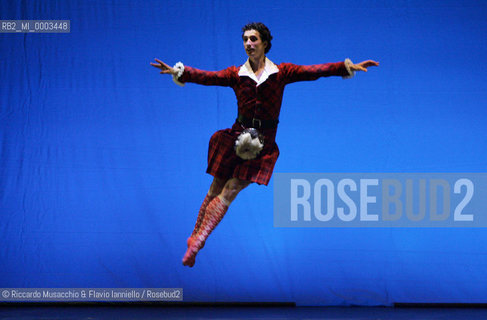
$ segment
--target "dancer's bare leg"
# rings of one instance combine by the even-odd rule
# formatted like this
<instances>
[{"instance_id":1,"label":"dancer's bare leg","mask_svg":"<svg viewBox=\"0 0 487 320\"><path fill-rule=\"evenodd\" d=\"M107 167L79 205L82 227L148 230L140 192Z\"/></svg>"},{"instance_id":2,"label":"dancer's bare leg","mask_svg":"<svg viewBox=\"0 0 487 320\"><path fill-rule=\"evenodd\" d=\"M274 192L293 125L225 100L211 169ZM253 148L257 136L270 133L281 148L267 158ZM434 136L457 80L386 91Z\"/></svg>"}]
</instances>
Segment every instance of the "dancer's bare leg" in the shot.
<instances>
[{"instance_id":1,"label":"dancer's bare leg","mask_svg":"<svg viewBox=\"0 0 487 320\"><path fill-rule=\"evenodd\" d=\"M232 178L225 182L225 184L220 194L211 200L205 211L206 211L200 226L187 251L183 258L183 264L192 267L194 264L196 255L200 249L204 246L206 240L211 233L216 227L224 216L229 207L240 191L247 187L251 182L234 178Z\"/></svg>"},{"instance_id":2,"label":"dancer's bare leg","mask_svg":"<svg viewBox=\"0 0 487 320\"><path fill-rule=\"evenodd\" d=\"M224 187L227 180L218 178L215 177L212 182L210 186L209 190L200 208L195 225L194 229L191 235L187 240L187 246L189 247L194 240L197 233L202 222L208 205L215 197L221 193Z\"/></svg>"},{"instance_id":3,"label":"dancer's bare leg","mask_svg":"<svg viewBox=\"0 0 487 320\"><path fill-rule=\"evenodd\" d=\"M223 189L219 195L222 198L230 205L234 200L240 191L241 191L251 184L251 182L250 181L242 180L237 178L233 178L226 181L226 182Z\"/></svg>"}]
</instances>

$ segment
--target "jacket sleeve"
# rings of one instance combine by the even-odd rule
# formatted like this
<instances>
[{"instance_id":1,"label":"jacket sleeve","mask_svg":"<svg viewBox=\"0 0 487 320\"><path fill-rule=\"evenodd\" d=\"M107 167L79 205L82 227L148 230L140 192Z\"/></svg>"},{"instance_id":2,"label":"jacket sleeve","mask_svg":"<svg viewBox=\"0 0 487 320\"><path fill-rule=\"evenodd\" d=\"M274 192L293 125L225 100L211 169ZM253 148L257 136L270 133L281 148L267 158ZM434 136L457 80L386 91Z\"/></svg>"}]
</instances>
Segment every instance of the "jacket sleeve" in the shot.
<instances>
[{"instance_id":1,"label":"jacket sleeve","mask_svg":"<svg viewBox=\"0 0 487 320\"><path fill-rule=\"evenodd\" d=\"M205 85L214 86L231 86L235 83L238 76L235 66L218 71L208 71L202 70L188 66L184 66L184 70L181 75L174 80L184 85L184 83L188 82Z\"/></svg>"},{"instance_id":2,"label":"jacket sleeve","mask_svg":"<svg viewBox=\"0 0 487 320\"><path fill-rule=\"evenodd\" d=\"M289 63L282 63L278 68L283 71L284 78L286 83L291 83L299 81L308 81L315 80L321 77L336 76L341 76L344 78L349 78L353 76L353 72L349 70L349 68L345 65L351 61L347 59L345 62L328 63L324 64L308 65L297 65Z\"/></svg>"}]
</instances>

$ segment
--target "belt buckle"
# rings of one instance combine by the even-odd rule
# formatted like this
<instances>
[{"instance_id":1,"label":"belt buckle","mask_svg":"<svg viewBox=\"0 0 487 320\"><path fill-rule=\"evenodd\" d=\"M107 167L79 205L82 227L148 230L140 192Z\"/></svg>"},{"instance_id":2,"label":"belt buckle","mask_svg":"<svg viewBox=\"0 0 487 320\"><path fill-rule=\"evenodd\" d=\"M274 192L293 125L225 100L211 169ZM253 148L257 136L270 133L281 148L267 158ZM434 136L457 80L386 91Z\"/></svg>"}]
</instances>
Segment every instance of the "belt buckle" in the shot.
<instances>
[{"instance_id":1,"label":"belt buckle","mask_svg":"<svg viewBox=\"0 0 487 320\"><path fill-rule=\"evenodd\" d=\"M261 127L261 120L259 119L253 118L252 121L252 127L260 129ZM256 126L256 122L258 122L258 127Z\"/></svg>"}]
</instances>

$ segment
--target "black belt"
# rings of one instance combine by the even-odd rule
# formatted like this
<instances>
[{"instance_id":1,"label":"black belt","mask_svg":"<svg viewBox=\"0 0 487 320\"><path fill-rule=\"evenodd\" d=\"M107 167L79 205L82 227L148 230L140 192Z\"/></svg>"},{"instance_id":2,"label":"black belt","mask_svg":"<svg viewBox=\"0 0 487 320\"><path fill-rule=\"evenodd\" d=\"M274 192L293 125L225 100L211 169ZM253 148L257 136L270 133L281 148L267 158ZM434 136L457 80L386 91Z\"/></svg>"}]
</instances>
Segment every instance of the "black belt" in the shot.
<instances>
[{"instance_id":1,"label":"black belt","mask_svg":"<svg viewBox=\"0 0 487 320\"><path fill-rule=\"evenodd\" d=\"M272 129L277 128L277 124L279 123L279 119L267 120L263 120L254 118L250 119L243 116L239 114L236 120L238 122L243 126L247 128L266 129Z\"/></svg>"}]
</instances>

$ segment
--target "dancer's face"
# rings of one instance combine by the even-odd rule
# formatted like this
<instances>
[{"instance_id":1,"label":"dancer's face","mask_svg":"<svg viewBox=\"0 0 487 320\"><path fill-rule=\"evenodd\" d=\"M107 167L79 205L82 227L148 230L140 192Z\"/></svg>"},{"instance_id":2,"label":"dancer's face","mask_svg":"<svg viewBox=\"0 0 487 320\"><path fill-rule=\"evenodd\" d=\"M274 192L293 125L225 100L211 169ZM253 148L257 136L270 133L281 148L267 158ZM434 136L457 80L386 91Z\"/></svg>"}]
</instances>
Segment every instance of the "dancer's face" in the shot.
<instances>
[{"instance_id":1,"label":"dancer's face","mask_svg":"<svg viewBox=\"0 0 487 320\"><path fill-rule=\"evenodd\" d=\"M243 38L243 42L245 50L249 58L253 58L257 59L262 58L265 54L265 49L267 46L267 42L262 42L259 32L255 30L248 30L244 32Z\"/></svg>"}]
</instances>

